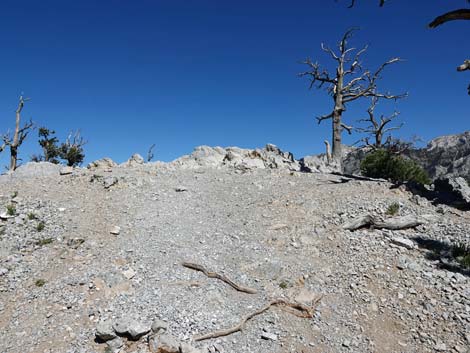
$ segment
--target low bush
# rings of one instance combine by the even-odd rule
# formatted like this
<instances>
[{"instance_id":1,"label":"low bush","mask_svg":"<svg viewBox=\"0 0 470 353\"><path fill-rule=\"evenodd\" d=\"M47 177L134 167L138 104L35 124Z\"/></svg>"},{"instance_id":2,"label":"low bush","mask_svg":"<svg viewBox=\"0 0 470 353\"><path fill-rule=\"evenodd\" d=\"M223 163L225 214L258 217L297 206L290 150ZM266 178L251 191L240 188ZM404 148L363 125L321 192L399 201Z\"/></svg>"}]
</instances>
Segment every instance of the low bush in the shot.
<instances>
[{"instance_id":1,"label":"low bush","mask_svg":"<svg viewBox=\"0 0 470 353\"><path fill-rule=\"evenodd\" d=\"M400 205L396 202L395 202L390 205L389 206L386 211L386 215L393 216L397 215L399 211L400 207Z\"/></svg>"},{"instance_id":2,"label":"low bush","mask_svg":"<svg viewBox=\"0 0 470 353\"><path fill-rule=\"evenodd\" d=\"M390 180L394 183L401 183L409 181L416 182L420 184L429 184L431 181L425 171L415 162L411 160L395 154L385 149L379 149L368 154L361 163L361 172L366 176L376 178L382 178Z\"/></svg>"}]
</instances>

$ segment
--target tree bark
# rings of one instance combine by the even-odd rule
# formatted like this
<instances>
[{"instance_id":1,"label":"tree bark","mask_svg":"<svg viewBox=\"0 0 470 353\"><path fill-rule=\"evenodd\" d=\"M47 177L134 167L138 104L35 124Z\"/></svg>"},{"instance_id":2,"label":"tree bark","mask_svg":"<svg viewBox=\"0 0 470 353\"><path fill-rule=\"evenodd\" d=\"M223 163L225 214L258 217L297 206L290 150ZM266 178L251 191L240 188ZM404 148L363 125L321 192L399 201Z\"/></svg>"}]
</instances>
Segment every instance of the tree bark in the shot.
<instances>
[{"instance_id":1,"label":"tree bark","mask_svg":"<svg viewBox=\"0 0 470 353\"><path fill-rule=\"evenodd\" d=\"M24 101L22 96L20 99L16 113L15 129L12 143L10 146L10 156L11 154L10 163L10 170L13 171L15 170L17 166L18 148L19 142L20 120L21 112L24 105Z\"/></svg>"},{"instance_id":2,"label":"tree bark","mask_svg":"<svg viewBox=\"0 0 470 353\"><path fill-rule=\"evenodd\" d=\"M337 84L335 88L336 91L334 95L335 104L333 113L332 122L333 126L332 137L332 157L335 163L339 166L340 172L342 172L342 114L344 110L343 99L342 90L343 92L344 78L344 59L339 61L339 65L336 72Z\"/></svg>"}]
</instances>

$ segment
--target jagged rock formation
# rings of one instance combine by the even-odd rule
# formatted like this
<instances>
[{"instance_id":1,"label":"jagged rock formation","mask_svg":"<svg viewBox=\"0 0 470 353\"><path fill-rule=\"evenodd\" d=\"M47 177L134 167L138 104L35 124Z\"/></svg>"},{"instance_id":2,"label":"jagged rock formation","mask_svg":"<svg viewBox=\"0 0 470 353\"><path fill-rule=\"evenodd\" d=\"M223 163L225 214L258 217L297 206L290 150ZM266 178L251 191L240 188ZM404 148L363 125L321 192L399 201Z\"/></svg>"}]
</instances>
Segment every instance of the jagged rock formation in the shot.
<instances>
[{"instance_id":1,"label":"jagged rock formation","mask_svg":"<svg viewBox=\"0 0 470 353\"><path fill-rule=\"evenodd\" d=\"M470 178L470 130L460 134L442 136L431 140L426 148L411 151L410 157L416 160L426 169L430 176L434 179L445 176L458 176L466 178Z\"/></svg>"},{"instance_id":2,"label":"jagged rock formation","mask_svg":"<svg viewBox=\"0 0 470 353\"><path fill-rule=\"evenodd\" d=\"M470 179L470 130L463 133L454 135L449 135L438 137L430 141L426 147L409 151L406 156L414 160L422 166L433 180L443 177L462 177L466 179ZM369 150L356 148L351 150L346 154L343 162L344 172L347 174L360 174L360 163Z\"/></svg>"},{"instance_id":3,"label":"jagged rock formation","mask_svg":"<svg viewBox=\"0 0 470 353\"><path fill-rule=\"evenodd\" d=\"M169 164L169 166L186 169L194 169L204 167L222 168L226 167L230 167L243 171L255 169L285 169L298 172L301 168L300 164L290 152L284 152L276 146L272 144L267 144L263 149L244 149L236 147L230 147L224 148L220 147L198 146L191 154L179 158Z\"/></svg>"},{"instance_id":4,"label":"jagged rock formation","mask_svg":"<svg viewBox=\"0 0 470 353\"><path fill-rule=\"evenodd\" d=\"M117 162L116 164L112 159L106 157L92 162L87 165L87 168L90 169L106 169L111 168L117 166Z\"/></svg>"}]
</instances>

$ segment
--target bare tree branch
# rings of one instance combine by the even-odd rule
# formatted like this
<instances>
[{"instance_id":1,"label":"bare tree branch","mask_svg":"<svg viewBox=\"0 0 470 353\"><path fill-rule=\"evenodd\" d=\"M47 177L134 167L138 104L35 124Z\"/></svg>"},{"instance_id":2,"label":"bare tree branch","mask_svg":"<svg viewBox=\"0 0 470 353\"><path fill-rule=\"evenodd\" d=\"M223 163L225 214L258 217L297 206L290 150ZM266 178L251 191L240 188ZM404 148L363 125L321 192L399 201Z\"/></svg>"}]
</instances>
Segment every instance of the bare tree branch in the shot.
<instances>
[{"instance_id":1,"label":"bare tree branch","mask_svg":"<svg viewBox=\"0 0 470 353\"><path fill-rule=\"evenodd\" d=\"M335 84L335 78L330 77L329 73L325 70L321 70L321 69L318 63L314 63L309 59L306 60L301 63L308 65L311 70L299 74L300 77L309 76L311 83L309 89L313 88L316 82L318 84L317 88L321 88L325 83L331 84Z\"/></svg>"},{"instance_id":2,"label":"bare tree branch","mask_svg":"<svg viewBox=\"0 0 470 353\"><path fill-rule=\"evenodd\" d=\"M431 28L435 28L443 24L451 21L460 20L470 20L470 9L458 9L446 13L435 18L428 26Z\"/></svg>"},{"instance_id":3,"label":"bare tree branch","mask_svg":"<svg viewBox=\"0 0 470 353\"><path fill-rule=\"evenodd\" d=\"M358 132L365 133L372 136L375 141L373 144L370 144L368 136L362 139L366 146L370 146L376 148L380 148L383 143L382 141L385 135L386 134L392 131L400 129L403 125L403 123L398 126L390 127L386 126L399 116L399 112L395 111L392 115L386 117L382 114L379 119L376 118L375 111L377 105L381 97L374 94L371 98L371 102L369 107L367 111L368 115L368 118L358 120L361 122L367 122L369 125L365 127L359 127L356 129Z\"/></svg>"},{"instance_id":4,"label":"bare tree branch","mask_svg":"<svg viewBox=\"0 0 470 353\"><path fill-rule=\"evenodd\" d=\"M149 149L147 153L147 162L150 162L154 157L153 149L155 148L155 144L152 144Z\"/></svg>"},{"instance_id":5,"label":"bare tree branch","mask_svg":"<svg viewBox=\"0 0 470 353\"><path fill-rule=\"evenodd\" d=\"M333 59L337 61L340 60L340 59L331 48L327 47L322 43L321 42L321 46L322 50L330 54Z\"/></svg>"},{"instance_id":6,"label":"bare tree branch","mask_svg":"<svg viewBox=\"0 0 470 353\"><path fill-rule=\"evenodd\" d=\"M349 133L347 134L351 134L353 129L353 126L350 126L343 123L341 123L341 127Z\"/></svg>"},{"instance_id":7,"label":"bare tree branch","mask_svg":"<svg viewBox=\"0 0 470 353\"><path fill-rule=\"evenodd\" d=\"M466 59L468 60L464 60L464 63L461 65L457 67L457 71L461 72L463 71L470 70L470 60ZM468 93L470 96L470 84L467 89L468 89Z\"/></svg>"},{"instance_id":8,"label":"bare tree branch","mask_svg":"<svg viewBox=\"0 0 470 353\"><path fill-rule=\"evenodd\" d=\"M331 113L326 115L320 116L316 118L319 125L323 120L325 120L332 119L333 117L333 112Z\"/></svg>"},{"instance_id":9,"label":"bare tree branch","mask_svg":"<svg viewBox=\"0 0 470 353\"><path fill-rule=\"evenodd\" d=\"M463 64L457 67L457 71L463 71L470 70L470 60L465 60Z\"/></svg>"},{"instance_id":10,"label":"bare tree branch","mask_svg":"<svg viewBox=\"0 0 470 353\"><path fill-rule=\"evenodd\" d=\"M32 120L31 120L27 123L19 130L18 135L19 135L18 140L18 145L21 145L24 141L31 130L32 129L34 128L34 124Z\"/></svg>"}]
</instances>

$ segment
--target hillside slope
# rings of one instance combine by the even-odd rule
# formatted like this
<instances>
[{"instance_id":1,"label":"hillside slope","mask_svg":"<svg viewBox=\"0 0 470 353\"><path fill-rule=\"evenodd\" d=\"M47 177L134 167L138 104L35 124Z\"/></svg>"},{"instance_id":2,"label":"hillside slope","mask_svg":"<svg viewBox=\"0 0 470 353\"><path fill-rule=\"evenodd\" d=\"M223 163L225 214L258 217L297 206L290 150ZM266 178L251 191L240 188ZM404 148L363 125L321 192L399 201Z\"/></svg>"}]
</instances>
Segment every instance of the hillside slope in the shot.
<instances>
[{"instance_id":1,"label":"hillside slope","mask_svg":"<svg viewBox=\"0 0 470 353\"><path fill-rule=\"evenodd\" d=\"M109 166L73 170L62 176L54 166L37 165L29 168L43 168L36 178L24 171L0 177L0 214L9 207L12 218L5 213L0 224L0 352L117 352L166 352L146 334L133 342L125 337L112 340L110 346L94 339L98 323L132 319L145 326L157 320L165 321L168 335L185 345L183 352L264 353L299 352L406 352L465 351L470 344L470 277L447 256L445 245L470 241L470 214L443 206L437 207L401 189L391 190L389 183L359 181L326 174L311 174L275 169L240 170L230 167L220 169L205 167L192 169L156 164L131 163L125 166ZM344 230L342 225L360 215L368 213L385 217L386 210L392 203L399 203L399 215L425 215L431 222L405 230L362 229L355 231ZM243 331L220 338L194 342L192 337L236 325L242 318L265 305L274 297L309 304L319 299L312 318L298 317L284 307L274 307L248 321ZM239 284L257 289L256 295L239 292L222 281L181 266L186 260L227 276ZM429 258L431 246L443 246L434 258Z\"/></svg>"}]
</instances>

